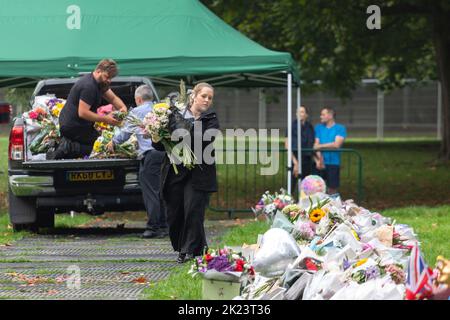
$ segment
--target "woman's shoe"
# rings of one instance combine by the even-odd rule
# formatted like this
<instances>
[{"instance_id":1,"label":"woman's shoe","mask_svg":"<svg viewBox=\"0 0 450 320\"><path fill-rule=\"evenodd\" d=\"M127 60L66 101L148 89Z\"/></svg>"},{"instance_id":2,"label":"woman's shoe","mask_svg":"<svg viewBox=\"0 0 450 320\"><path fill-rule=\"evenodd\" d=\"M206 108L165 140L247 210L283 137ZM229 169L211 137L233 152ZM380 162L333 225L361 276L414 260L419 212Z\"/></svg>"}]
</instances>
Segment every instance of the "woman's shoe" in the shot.
<instances>
[{"instance_id":1,"label":"woman's shoe","mask_svg":"<svg viewBox=\"0 0 450 320\"><path fill-rule=\"evenodd\" d=\"M187 254L183 253L180 252L178 257L177 259L177 263L181 263L180 264L185 262L185 259L186 255Z\"/></svg>"},{"instance_id":2,"label":"woman's shoe","mask_svg":"<svg viewBox=\"0 0 450 320\"><path fill-rule=\"evenodd\" d=\"M185 262L186 262L194 260L194 258L195 258L193 254L186 254L185 259L184 258Z\"/></svg>"},{"instance_id":3,"label":"woman's shoe","mask_svg":"<svg viewBox=\"0 0 450 320\"><path fill-rule=\"evenodd\" d=\"M193 254L179 253L179 255L177 259L177 262L181 264L182 263L186 263L184 262L190 261L194 259L194 255Z\"/></svg>"}]
</instances>

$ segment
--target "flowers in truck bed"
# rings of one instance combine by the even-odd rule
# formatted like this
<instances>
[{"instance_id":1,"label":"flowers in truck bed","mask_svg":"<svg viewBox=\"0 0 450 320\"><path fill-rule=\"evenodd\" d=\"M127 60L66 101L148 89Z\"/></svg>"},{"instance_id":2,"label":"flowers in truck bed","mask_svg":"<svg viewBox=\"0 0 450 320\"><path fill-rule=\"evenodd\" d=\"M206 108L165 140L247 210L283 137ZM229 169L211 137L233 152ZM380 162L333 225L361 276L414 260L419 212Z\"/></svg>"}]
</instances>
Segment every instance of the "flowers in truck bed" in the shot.
<instances>
[{"instance_id":1,"label":"flowers in truck bed","mask_svg":"<svg viewBox=\"0 0 450 320\"><path fill-rule=\"evenodd\" d=\"M105 108L103 108L108 106L104 106L100 108L97 111L98 114L103 116L107 115L111 113L116 120L121 122L126 119L128 112L114 111L107 113ZM103 122L95 122L94 124L94 128L100 133L101 133L105 130L110 131L114 130L114 126L108 124ZM121 126L120 124L119 127Z\"/></svg>"},{"instance_id":2,"label":"flowers in truck bed","mask_svg":"<svg viewBox=\"0 0 450 320\"><path fill-rule=\"evenodd\" d=\"M59 118L60 113L63 108L64 108L66 101L67 100L55 98L48 100L47 103L46 103L49 109L49 111L53 117Z\"/></svg>"},{"instance_id":3,"label":"flowers in truck bed","mask_svg":"<svg viewBox=\"0 0 450 320\"><path fill-rule=\"evenodd\" d=\"M51 148L56 146L60 139L58 119L51 114L49 105L54 106L50 103L48 106L49 99L44 102L46 103L35 104L30 111L23 113L22 118L24 119L27 131L28 139L28 147L32 155L46 152Z\"/></svg>"},{"instance_id":4,"label":"flowers in truck bed","mask_svg":"<svg viewBox=\"0 0 450 320\"><path fill-rule=\"evenodd\" d=\"M137 153L138 145L136 137L134 133L128 140L121 144L114 145L114 151L112 152L108 149L108 145L112 140L114 136L114 131L104 130L94 143L92 152L89 158L94 159L120 158L128 158L133 159L137 157Z\"/></svg>"}]
</instances>

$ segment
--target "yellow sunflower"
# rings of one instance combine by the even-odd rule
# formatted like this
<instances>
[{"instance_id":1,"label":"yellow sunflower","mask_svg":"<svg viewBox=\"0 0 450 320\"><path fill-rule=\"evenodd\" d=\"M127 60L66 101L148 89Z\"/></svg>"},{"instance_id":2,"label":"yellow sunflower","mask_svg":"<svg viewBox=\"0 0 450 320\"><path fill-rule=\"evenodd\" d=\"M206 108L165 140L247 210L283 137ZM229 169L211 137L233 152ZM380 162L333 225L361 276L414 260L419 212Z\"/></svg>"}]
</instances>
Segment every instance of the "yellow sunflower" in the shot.
<instances>
[{"instance_id":1,"label":"yellow sunflower","mask_svg":"<svg viewBox=\"0 0 450 320\"><path fill-rule=\"evenodd\" d=\"M54 108L52 111L52 115L56 117L60 117L59 116L61 110L58 108Z\"/></svg>"},{"instance_id":2,"label":"yellow sunflower","mask_svg":"<svg viewBox=\"0 0 450 320\"><path fill-rule=\"evenodd\" d=\"M93 148L95 152L100 152L101 150L102 143L100 141L96 140L94 144Z\"/></svg>"},{"instance_id":3,"label":"yellow sunflower","mask_svg":"<svg viewBox=\"0 0 450 320\"><path fill-rule=\"evenodd\" d=\"M310 220L314 223L316 223L320 221L325 215L326 214L324 210L320 209L314 209L309 215Z\"/></svg>"}]
</instances>

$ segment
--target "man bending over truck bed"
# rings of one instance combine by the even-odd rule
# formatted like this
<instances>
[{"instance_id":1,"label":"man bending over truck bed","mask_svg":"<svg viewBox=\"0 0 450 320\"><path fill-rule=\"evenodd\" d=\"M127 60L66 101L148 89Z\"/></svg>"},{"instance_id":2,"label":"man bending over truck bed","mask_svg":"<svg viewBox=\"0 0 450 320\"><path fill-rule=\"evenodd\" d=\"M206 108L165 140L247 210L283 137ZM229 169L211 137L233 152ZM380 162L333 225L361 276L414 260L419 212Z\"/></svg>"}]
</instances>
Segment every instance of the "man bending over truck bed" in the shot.
<instances>
[{"instance_id":1,"label":"man bending over truck bed","mask_svg":"<svg viewBox=\"0 0 450 320\"><path fill-rule=\"evenodd\" d=\"M60 131L62 139L56 150L47 152L47 160L79 158L90 155L95 141L99 135L94 127L94 122L103 122L114 126L120 124L111 114L106 116L101 116L96 113L97 109L101 104L103 98L113 105L116 110L127 111L127 107L123 102L110 88L111 79L118 75L118 70L116 62L111 59L103 59L98 64L93 72L83 76L73 85L68 96L65 107L62 110L59 117Z\"/></svg>"}]
</instances>

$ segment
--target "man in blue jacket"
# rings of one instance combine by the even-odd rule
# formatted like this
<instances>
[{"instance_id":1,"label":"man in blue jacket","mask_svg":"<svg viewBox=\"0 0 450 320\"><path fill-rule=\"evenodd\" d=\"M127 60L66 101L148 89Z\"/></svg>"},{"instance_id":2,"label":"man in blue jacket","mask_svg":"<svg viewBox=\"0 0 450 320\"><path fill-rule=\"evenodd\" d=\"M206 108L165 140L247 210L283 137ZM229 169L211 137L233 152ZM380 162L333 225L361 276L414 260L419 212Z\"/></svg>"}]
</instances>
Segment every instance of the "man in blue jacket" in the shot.
<instances>
[{"instance_id":1,"label":"man in blue jacket","mask_svg":"<svg viewBox=\"0 0 450 320\"><path fill-rule=\"evenodd\" d=\"M138 159L140 159L139 180L146 209L148 218L146 229L142 236L144 238L164 237L168 235L165 210L165 207L160 197L160 190L161 168L165 153L154 149L151 139L145 137L140 133L136 133L138 144ZM135 116L140 119L144 119L147 114L152 111L153 105L153 93L151 87L147 85L140 85L135 92L135 100L137 107L131 110L130 114ZM130 129L130 124L126 121L123 128L113 137L111 144L108 147L113 150L114 144L120 144L128 140L134 130Z\"/></svg>"},{"instance_id":2,"label":"man in blue jacket","mask_svg":"<svg viewBox=\"0 0 450 320\"><path fill-rule=\"evenodd\" d=\"M325 149L341 149L347 135L345 126L335 122L336 113L334 109L329 107L326 107L321 110L320 118L322 122L315 127L315 140L314 149L320 150ZM341 157L340 152L330 152L322 151L325 167L326 168L319 173L326 181L328 189L328 194L337 196L340 183L340 171Z\"/></svg>"}]
</instances>

